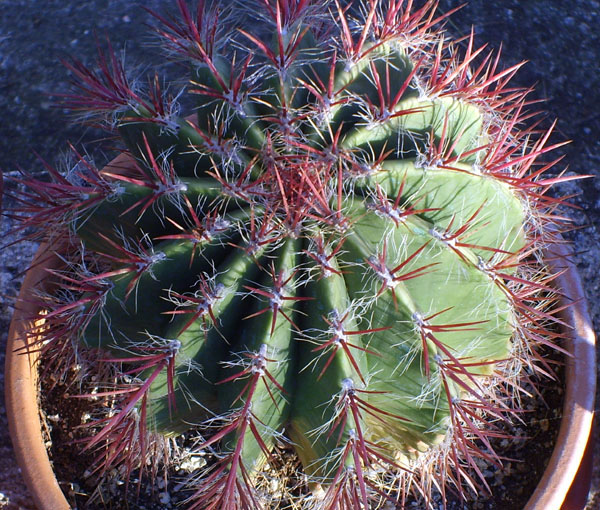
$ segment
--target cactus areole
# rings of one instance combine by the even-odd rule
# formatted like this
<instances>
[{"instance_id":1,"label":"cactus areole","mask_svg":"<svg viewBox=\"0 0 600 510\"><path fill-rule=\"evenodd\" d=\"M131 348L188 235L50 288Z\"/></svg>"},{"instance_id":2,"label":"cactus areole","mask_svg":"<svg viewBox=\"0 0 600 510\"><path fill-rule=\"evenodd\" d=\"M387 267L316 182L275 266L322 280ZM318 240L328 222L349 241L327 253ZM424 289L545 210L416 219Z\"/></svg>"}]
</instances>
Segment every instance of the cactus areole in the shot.
<instances>
[{"instance_id":1,"label":"cactus areole","mask_svg":"<svg viewBox=\"0 0 600 510\"><path fill-rule=\"evenodd\" d=\"M190 70L186 113L177 102L183 97L156 75L144 87L132 79L111 47L101 52L97 71L75 61L68 64L79 89L65 100L87 122L102 125L121 140L127 166L102 170L74 150L77 162L64 174L49 167L52 183L27 178L19 218L46 240L69 243L63 269L52 272L58 290L42 296L44 325L37 331L42 352L56 366L81 356L108 376L94 398L111 396L112 408L92 421L87 449L99 452L94 469L107 474L113 467L147 470L162 445L187 432L197 438L195 449L209 460L189 479L187 509L232 510L270 508L276 501L325 510L375 508L389 500L401 506L413 486L430 502L428 487L452 484L462 495L487 485L476 461L499 462L489 440L502 434L492 422L511 418L521 368L541 366L539 347L553 342L553 295L537 253L551 235L545 230L559 201L544 194L560 178L544 177L551 164L537 162L550 149L549 133L528 125L527 92L507 85L518 66L501 70L496 56L473 47L473 36L457 44L445 38L431 0L416 8L410 0L370 0L356 5L306 0L263 0L221 9L201 3L196 11L178 0L176 17L153 13L166 53ZM306 489L287 487L274 456L283 448L299 458ZM247 18L240 29L234 23L245 8Z\"/></svg>"}]
</instances>

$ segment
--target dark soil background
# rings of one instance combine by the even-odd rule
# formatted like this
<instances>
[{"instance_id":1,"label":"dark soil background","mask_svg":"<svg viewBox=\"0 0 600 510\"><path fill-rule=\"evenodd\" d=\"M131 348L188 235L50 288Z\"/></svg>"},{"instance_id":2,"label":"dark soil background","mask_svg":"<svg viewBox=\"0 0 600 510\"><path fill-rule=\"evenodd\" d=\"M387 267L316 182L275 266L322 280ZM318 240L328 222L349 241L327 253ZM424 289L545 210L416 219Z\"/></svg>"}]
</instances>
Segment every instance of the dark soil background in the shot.
<instances>
[{"instance_id":1,"label":"dark soil background","mask_svg":"<svg viewBox=\"0 0 600 510\"><path fill-rule=\"evenodd\" d=\"M6 174L13 174L17 166L32 171L43 171L32 151L56 164L66 151L67 140L79 147L98 139L99 133L72 125L65 111L53 107L49 94L68 90L69 75L60 60L71 55L91 64L95 55L95 32L101 39L109 33L115 48L126 47L127 62L134 67L158 64L155 53L143 45L150 40L144 24L151 20L138 3L124 0L0 0L0 169ZM472 0L451 18L446 28L455 35L466 35L474 27L477 44L489 43L491 48L502 48L503 66L528 61L515 80L516 86L536 85L535 97L548 100L543 107L547 111L546 126L555 118L559 119L554 141L568 139L574 141L564 149L565 163L571 173L599 175L600 164L600 0ZM600 179L595 178L564 186L560 193L579 195L571 201L579 207L570 212L578 228L571 235L579 268L584 281L596 332L600 329ZM0 252L0 367L4 366L6 334L22 273L36 247L29 245L21 246ZM21 481L12 453L3 402L4 380L0 368L0 508L32 510L31 503ZM587 510L600 509L600 434L596 426L596 461L591 498ZM170 0L146 0L145 6L163 11L175 3ZM440 9L445 12L462 2L454 0L440 0ZM6 241L11 222L2 217L2 241Z\"/></svg>"}]
</instances>

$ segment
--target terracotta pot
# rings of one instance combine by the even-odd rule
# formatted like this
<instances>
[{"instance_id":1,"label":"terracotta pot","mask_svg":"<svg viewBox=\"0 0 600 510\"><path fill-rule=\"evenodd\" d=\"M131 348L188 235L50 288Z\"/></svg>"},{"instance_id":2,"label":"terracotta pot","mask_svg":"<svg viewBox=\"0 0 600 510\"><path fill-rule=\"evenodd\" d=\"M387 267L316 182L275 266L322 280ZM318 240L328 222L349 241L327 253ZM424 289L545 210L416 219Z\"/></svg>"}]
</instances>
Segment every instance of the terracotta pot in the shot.
<instances>
[{"instance_id":1,"label":"terracotta pot","mask_svg":"<svg viewBox=\"0 0 600 510\"><path fill-rule=\"evenodd\" d=\"M19 467L34 502L39 510L66 510L70 508L55 477L43 440L38 402L37 353L27 351L28 340L26 333L30 326L29 318L37 314L38 308L28 301L31 291L48 277L45 269L58 265L58 257L47 254L47 245L42 245L24 279L8 335L5 375L5 400L10 434Z\"/></svg>"},{"instance_id":2,"label":"terracotta pot","mask_svg":"<svg viewBox=\"0 0 600 510\"><path fill-rule=\"evenodd\" d=\"M561 424L555 448L542 478L524 510L579 510L583 508L589 491L589 473L592 467L590 437L594 412L596 383L596 361L595 336L588 310L583 287L575 265L571 258L573 253L567 244L557 244L549 247L545 252L546 263L554 273L562 272L555 281L555 285L562 291L564 296L562 305L569 305L562 311L562 320L570 326L571 330L564 332L567 338L566 347L572 355L566 359L566 390Z\"/></svg>"},{"instance_id":3,"label":"terracotta pot","mask_svg":"<svg viewBox=\"0 0 600 510\"><path fill-rule=\"evenodd\" d=\"M570 303L563 313L563 319L572 328L567 333L569 338L567 347L573 356L567 358L566 389L563 417L557 442L547 468L535 491L524 510L567 510L579 510L583 507L589 484L585 487L568 495L570 499L564 503L571 486L578 487L574 483L590 435L594 404L596 376L595 349L595 340L580 280L575 267L570 259L567 245L553 245L547 251L547 262L555 272L565 270L555 281L565 294L564 304ZM26 483L39 510L68 510L69 506L55 478L42 437L38 405L36 358L35 353L27 353L27 338L24 333L28 327L28 318L38 312L28 299L33 287L44 281L47 274L45 269L58 265L58 258L51 253L47 253L48 247L42 245L23 283L17 307L10 327L6 359L6 404L10 432L19 465Z\"/></svg>"},{"instance_id":4,"label":"terracotta pot","mask_svg":"<svg viewBox=\"0 0 600 510\"><path fill-rule=\"evenodd\" d=\"M28 349L28 340L26 333L31 327L31 317L35 317L40 309L29 299L34 288L45 289L44 283L48 275L47 269L60 267L60 260L46 244L41 244L23 281L9 330L5 366L5 402L8 420L9 430L18 464L33 500L39 510L69 510L70 507L55 477L44 443L38 403L38 391L37 352ZM126 174L132 166L130 156L122 154L108 164L102 171Z\"/></svg>"}]
</instances>

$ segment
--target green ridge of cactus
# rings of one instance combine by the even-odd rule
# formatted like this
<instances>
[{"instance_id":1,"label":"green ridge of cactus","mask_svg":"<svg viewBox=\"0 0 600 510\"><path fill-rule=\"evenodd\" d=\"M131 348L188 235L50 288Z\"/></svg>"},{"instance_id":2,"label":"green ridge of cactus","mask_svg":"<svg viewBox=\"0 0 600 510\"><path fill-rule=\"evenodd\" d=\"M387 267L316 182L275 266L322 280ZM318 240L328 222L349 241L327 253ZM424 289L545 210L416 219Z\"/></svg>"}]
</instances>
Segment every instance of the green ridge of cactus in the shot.
<instances>
[{"instance_id":1,"label":"green ridge of cactus","mask_svg":"<svg viewBox=\"0 0 600 510\"><path fill-rule=\"evenodd\" d=\"M526 92L507 88L507 78L516 68L498 72L490 56L476 69L471 39L464 56L430 24L433 2L411 12L403 1L367 2L354 12L331 2L264 0L258 17L274 35L271 43L243 29L219 36L227 22L201 3L196 16L179 0L180 20L155 14L166 48L191 69L188 91L195 102L189 116L182 115L156 77L144 93L133 89L118 58L111 52L102 55L100 71L91 71L77 62L70 65L81 90L70 98L71 105L103 119L126 147L123 169L100 172L82 158L78 180L60 181L50 209L56 232L66 229L81 242L81 257L90 273L78 268L72 281L79 293L69 319L71 339L104 353L101 361L119 368L130 381L112 415L101 421L90 446L130 440L122 450L110 446L101 469L130 462L143 437L173 437L192 429L202 431L198 449L218 452L204 476L195 477L188 508L234 509L259 508L269 499L254 486L279 445L292 445L310 481L324 488L319 500L324 509L368 508L388 490L389 476L431 476L435 467L420 467L425 456L446 455L436 474L458 485L489 446L486 413L497 417L509 411L505 396L494 389L520 361L536 351L536 339L550 315L541 293L548 290L534 254L544 240L543 224L551 219L533 164L546 148L546 135L533 145L521 123ZM124 433L132 422L140 434ZM448 476L449 463L458 474Z\"/></svg>"}]
</instances>

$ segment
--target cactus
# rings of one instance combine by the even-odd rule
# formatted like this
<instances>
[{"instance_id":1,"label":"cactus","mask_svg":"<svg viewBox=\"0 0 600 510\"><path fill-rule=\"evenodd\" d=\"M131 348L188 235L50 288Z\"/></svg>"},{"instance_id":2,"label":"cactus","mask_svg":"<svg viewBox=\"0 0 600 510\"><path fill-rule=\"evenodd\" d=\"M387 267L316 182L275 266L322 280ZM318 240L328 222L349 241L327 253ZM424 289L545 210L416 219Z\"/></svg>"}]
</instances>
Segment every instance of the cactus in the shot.
<instances>
[{"instance_id":1,"label":"cactus","mask_svg":"<svg viewBox=\"0 0 600 510\"><path fill-rule=\"evenodd\" d=\"M559 200L544 195L560 179L543 176L553 163L539 163L540 156L552 149L550 134L527 125L527 92L507 85L519 66L500 70L497 57L474 48L473 35L460 45L446 39L432 0L415 9L410 2L369 0L358 6L307 0L262 0L246 13L260 21L258 33L234 27L240 5L223 9L201 3L195 13L178 0L179 18L152 13L168 55L189 68L188 117L158 75L137 86L111 47L100 54L98 71L75 60L67 64L79 88L65 100L86 122L102 126L122 140L122 155L103 171L74 150L76 164L64 175L49 166L52 183L21 179L28 187L16 216L39 237L62 245L64 269L52 271L58 290L45 295L40 344L43 354L60 366L68 352L111 368L103 393L115 401L110 413L94 419L86 449L99 452L93 468L103 473L118 465L143 470L161 442L192 430L198 435L197 450L211 452L212 460L190 480L188 509L268 509L271 495L256 487L282 444L293 448L312 489L297 497L323 510L371 508L388 499L401 503L410 485L420 481L426 500L431 486L486 487L476 459L500 463L489 442L502 433L491 422L511 418L521 367L543 366L538 348L553 343L553 290L538 257Z\"/></svg>"}]
</instances>

